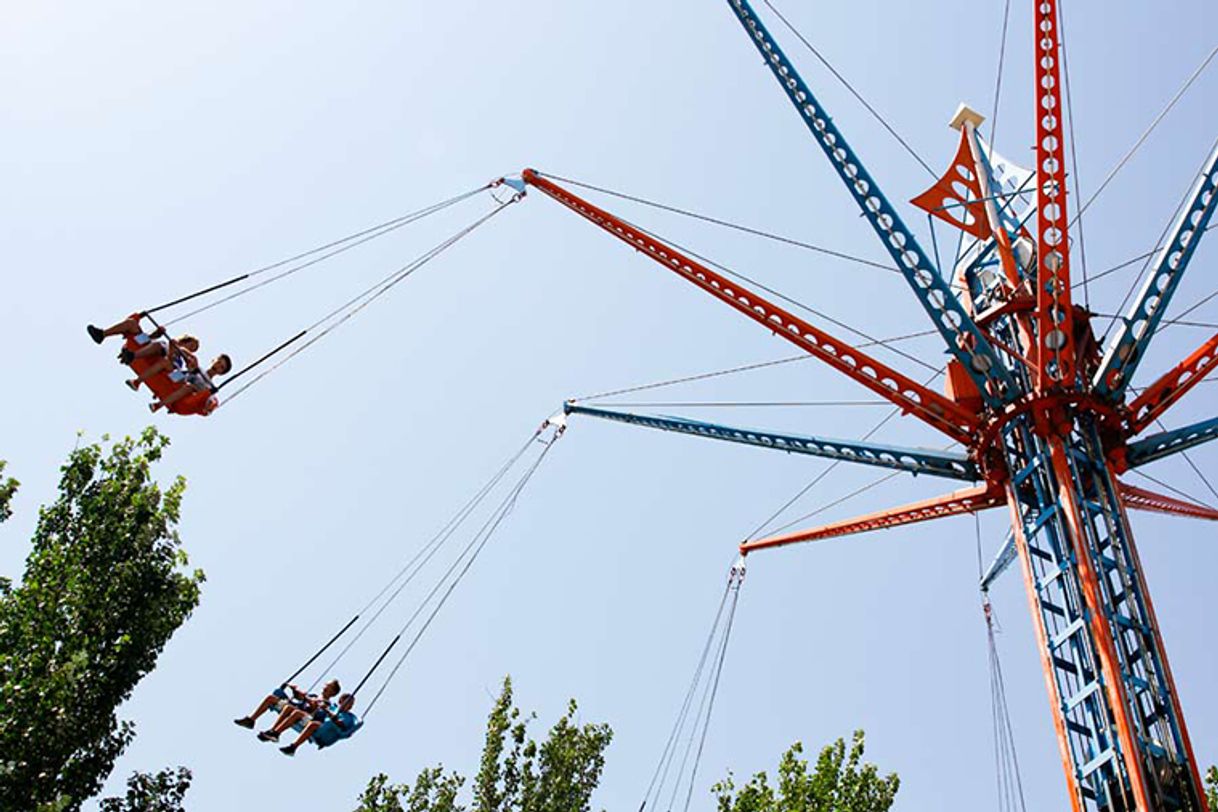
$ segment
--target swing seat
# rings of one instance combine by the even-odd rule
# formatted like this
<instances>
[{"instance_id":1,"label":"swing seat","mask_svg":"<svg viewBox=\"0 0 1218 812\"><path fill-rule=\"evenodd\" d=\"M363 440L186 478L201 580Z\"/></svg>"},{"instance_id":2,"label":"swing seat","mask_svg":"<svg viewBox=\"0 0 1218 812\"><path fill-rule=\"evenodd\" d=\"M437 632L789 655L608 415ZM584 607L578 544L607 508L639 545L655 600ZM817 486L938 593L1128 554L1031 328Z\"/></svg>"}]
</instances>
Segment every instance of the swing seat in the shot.
<instances>
[{"instance_id":1,"label":"swing seat","mask_svg":"<svg viewBox=\"0 0 1218 812\"><path fill-rule=\"evenodd\" d=\"M350 737L363 726L364 722L362 718L346 730L340 729L330 721L328 720L315 732L312 738L314 740L318 739L318 735L328 726L336 731L332 734L328 734L314 743L320 750L324 749Z\"/></svg>"},{"instance_id":2,"label":"swing seat","mask_svg":"<svg viewBox=\"0 0 1218 812\"><path fill-rule=\"evenodd\" d=\"M208 416L219 404L218 398L211 391L191 392L166 408L171 414ZM169 372L161 372L143 381L156 397L158 401L162 401L184 384L172 380ZM150 358L134 358L127 364L137 375L141 375L151 366L162 361L163 355ZM136 336L126 336L124 348L134 353L146 346L138 341Z\"/></svg>"},{"instance_id":3,"label":"swing seat","mask_svg":"<svg viewBox=\"0 0 1218 812\"><path fill-rule=\"evenodd\" d=\"M342 729L329 720L322 723L314 733L310 740L320 749L324 749L350 737L363 726L364 721L360 719L348 729ZM279 701L271 708L276 712L280 712L290 704L290 698L287 692L282 688L277 688L272 693ZM306 718L295 723L290 727L297 732L303 732L305 726L310 722L312 718Z\"/></svg>"}]
</instances>

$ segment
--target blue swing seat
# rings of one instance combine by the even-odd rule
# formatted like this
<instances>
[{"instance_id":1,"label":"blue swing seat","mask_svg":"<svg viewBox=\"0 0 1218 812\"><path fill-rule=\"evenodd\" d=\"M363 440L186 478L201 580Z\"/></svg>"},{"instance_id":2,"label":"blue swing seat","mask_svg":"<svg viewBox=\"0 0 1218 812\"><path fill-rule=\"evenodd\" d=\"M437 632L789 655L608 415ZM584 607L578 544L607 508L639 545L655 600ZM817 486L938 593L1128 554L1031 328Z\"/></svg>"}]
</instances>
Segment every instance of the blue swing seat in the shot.
<instances>
[{"instance_id":1,"label":"blue swing seat","mask_svg":"<svg viewBox=\"0 0 1218 812\"><path fill-rule=\"evenodd\" d=\"M361 719L347 729L340 728L330 720L325 721L314 733L310 740L320 749L324 749L350 737L362 727L364 723Z\"/></svg>"},{"instance_id":2,"label":"blue swing seat","mask_svg":"<svg viewBox=\"0 0 1218 812\"><path fill-rule=\"evenodd\" d=\"M339 728L333 721L327 719L318 728L310 739L320 750L348 738L361 728L364 723L361 718L353 725L346 729ZM289 695L283 687L278 687L271 693L279 700L273 708L277 711L281 711L290 703L291 699ZM305 725L311 720L307 718L296 722L291 727L297 732L303 732Z\"/></svg>"}]
</instances>

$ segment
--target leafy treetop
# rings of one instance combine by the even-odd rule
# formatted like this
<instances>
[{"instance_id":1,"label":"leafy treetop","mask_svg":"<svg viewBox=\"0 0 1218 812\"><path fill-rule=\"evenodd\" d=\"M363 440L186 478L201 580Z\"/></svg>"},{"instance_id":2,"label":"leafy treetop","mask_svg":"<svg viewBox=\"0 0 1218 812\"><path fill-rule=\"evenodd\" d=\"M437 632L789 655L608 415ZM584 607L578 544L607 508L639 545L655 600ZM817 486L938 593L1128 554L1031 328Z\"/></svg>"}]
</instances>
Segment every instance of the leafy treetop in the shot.
<instances>
[{"instance_id":1,"label":"leafy treetop","mask_svg":"<svg viewBox=\"0 0 1218 812\"><path fill-rule=\"evenodd\" d=\"M188 562L176 532L185 482L180 476L164 491L152 478L151 467L159 460L169 440L150 427L137 439L77 447L62 467L57 500L41 509L21 585L0 582L0 808L34 810L42 808L74 810L97 792L135 733L132 723L117 720L116 710L154 665L165 644L198 604L203 572L185 570ZM0 483L0 515L6 515L15 482Z\"/></svg>"},{"instance_id":2,"label":"leafy treetop","mask_svg":"<svg viewBox=\"0 0 1218 812\"><path fill-rule=\"evenodd\" d=\"M893 803L900 783L896 773L880 776L874 764L861 763L864 752L864 733L856 730L848 751L843 738L821 749L815 768L809 771L809 761L800 757L803 751L802 744L797 742L782 756L778 769L778 785L771 787L765 772L759 772L737 792L730 775L711 789L717 797L719 812L887 812Z\"/></svg>"},{"instance_id":3,"label":"leafy treetop","mask_svg":"<svg viewBox=\"0 0 1218 812\"><path fill-rule=\"evenodd\" d=\"M386 774L375 775L360 798L359 812L588 812L604 766L604 753L613 738L608 724L576 724L577 703L571 700L566 711L540 744L528 736L528 724L536 717L523 715L514 704L510 677L505 682L488 718L487 731L479 770L474 780L472 807L459 802L459 793L466 781L461 775L437 767L423 770L412 784L391 785Z\"/></svg>"},{"instance_id":4,"label":"leafy treetop","mask_svg":"<svg viewBox=\"0 0 1218 812\"><path fill-rule=\"evenodd\" d=\"M101 800L99 808L100 812L184 812L183 800L193 778L191 771L184 767L179 767L175 770L165 769L155 774L135 772L128 778L126 794L122 797L111 797Z\"/></svg>"}]
</instances>

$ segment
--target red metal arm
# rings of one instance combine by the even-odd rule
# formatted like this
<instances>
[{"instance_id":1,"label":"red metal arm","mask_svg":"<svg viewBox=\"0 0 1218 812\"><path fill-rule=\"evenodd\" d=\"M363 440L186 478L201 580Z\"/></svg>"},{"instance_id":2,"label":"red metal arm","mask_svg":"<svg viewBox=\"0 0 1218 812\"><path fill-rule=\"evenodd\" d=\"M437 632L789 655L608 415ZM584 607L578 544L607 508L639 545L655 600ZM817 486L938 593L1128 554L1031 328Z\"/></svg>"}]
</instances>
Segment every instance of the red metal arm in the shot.
<instances>
[{"instance_id":1,"label":"red metal arm","mask_svg":"<svg viewBox=\"0 0 1218 812\"><path fill-rule=\"evenodd\" d=\"M1038 190L1037 235L1037 297L1036 318L1038 351L1032 355L1037 364L1035 382L1037 393L1057 388L1075 388L1075 349L1073 345L1072 310L1066 202L1066 177L1064 155L1064 129L1059 60L1059 22L1057 0L1041 0L1035 4L1036 113Z\"/></svg>"},{"instance_id":2,"label":"red metal arm","mask_svg":"<svg viewBox=\"0 0 1218 812\"><path fill-rule=\"evenodd\" d=\"M1161 416L1165 411L1218 366L1218 334L1215 334L1179 364L1148 387L1130 403L1128 422L1131 435L1139 433Z\"/></svg>"},{"instance_id":3,"label":"red metal arm","mask_svg":"<svg viewBox=\"0 0 1218 812\"><path fill-rule=\"evenodd\" d=\"M522 173L525 181L586 219L720 300L898 406L903 412L913 414L937 429L968 446L973 440L979 418L953 401L907 377L846 343L819 329L669 246L651 237L618 218L560 187L530 168Z\"/></svg>"},{"instance_id":4,"label":"red metal arm","mask_svg":"<svg viewBox=\"0 0 1218 812\"><path fill-rule=\"evenodd\" d=\"M1128 508L1218 521L1218 510L1209 507L1163 495L1121 482L1118 485L1122 501Z\"/></svg>"},{"instance_id":5,"label":"red metal arm","mask_svg":"<svg viewBox=\"0 0 1218 812\"><path fill-rule=\"evenodd\" d=\"M742 554L764 549L893 527L988 509L1007 504L1002 486L982 485L914 503L819 527L742 543L739 548Z\"/></svg>"}]
</instances>

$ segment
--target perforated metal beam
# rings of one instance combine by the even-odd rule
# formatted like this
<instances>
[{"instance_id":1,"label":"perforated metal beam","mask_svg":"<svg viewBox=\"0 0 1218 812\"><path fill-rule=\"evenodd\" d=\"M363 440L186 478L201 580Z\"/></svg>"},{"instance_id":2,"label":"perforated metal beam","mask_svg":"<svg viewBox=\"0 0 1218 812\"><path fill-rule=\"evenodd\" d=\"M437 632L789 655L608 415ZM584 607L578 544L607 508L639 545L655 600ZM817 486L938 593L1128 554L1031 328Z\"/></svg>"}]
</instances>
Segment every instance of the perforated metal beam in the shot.
<instances>
[{"instance_id":1,"label":"perforated metal beam","mask_svg":"<svg viewBox=\"0 0 1218 812\"><path fill-rule=\"evenodd\" d=\"M963 365L989 404L998 406L1016 395L1014 380L928 255L920 246L913 232L907 228L896 210L755 12L748 0L728 0L729 5L847 189L945 341L949 350Z\"/></svg>"},{"instance_id":2,"label":"perforated metal beam","mask_svg":"<svg viewBox=\"0 0 1218 812\"><path fill-rule=\"evenodd\" d=\"M1015 534L1012 530L1008 535L981 579L980 588L987 591L993 583L1018 557Z\"/></svg>"},{"instance_id":3,"label":"perforated metal beam","mask_svg":"<svg viewBox=\"0 0 1218 812\"><path fill-rule=\"evenodd\" d=\"M1093 390L1099 395L1119 402L1157 330L1170 301L1218 204L1218 145L1207 159L1190 195L1189 202L1173 226L1166 244L1156 255L1149 274L1138 296L1131 305L1109 345L1093 380Z\"/></svg>"},{"instance_id":4,"label":"perforated metal beam","mask_svg":"<svg viewBox=\"0 0 1218 812\"><path fill-rule=\"evenodd\" d=\"M1038 0L1034 3L1035 43L1034 55L1036 84L1037 221L1036 327L1037 351L1031 356L1036 365L1035 387L1038 392L1075 388L1075 352L1073 337L1066 178L1064 151L1064 107L1062 103L1059 61L1059 22L1057 0Z\"/></svg>"},{"instance_id":5,"label":"perforated metal beam","mask_svg":"<svg viewBox=\"0 0 1218 812\"><path fill-rule=\"evenodd\" d=\"M979 423L978 416L946 397L911 379L847 343L814 326L738 283L710 269L679 251L565 189L531 168L521 174L526 182L649 258L758 323L776 335L794 344L898 407L966 445L970 442Z\"/></svg>"},{"instance_id":6,"label":"perforated metal beam","mask_svg":"<svg viewBox=\"0 0 1218 812\"><path fill-rule=\"evenodd\" d=\"M1128 405L1128 425L1130 435L1136 435L1149 426L1197 384L1206 378L1218 365L1218 334L1215 334L1176 366L1149 386Z\"/></svg>"},{"instance_id":7,"label":"perforated metal beam","mask_svg":"<svg viewBox=\"0 0 1218 812\"><path fill-rule=\"evenodd\" d=\"M1119 483L1118 487L1123 504L1129 508L1214 521L1218 521L1218 511L1210 507L1164 495L1124 483Z\"/></svg>"},{"instance_id":8,"label":"perforated metal beam","mask_svg":"<svg viewBox=\"0 0 1218 812\"><path fill-rule=\"evenodd\" d=\"M908 472L965 481L977 481L981 477L976 467L965 455L863 442L839 440L809 435L788 434L756 429L735 427L671 416L648 415L581 405L569 402L564 405L564 413L584 415L632 425L793 453Z\"/></svg>"},{"instance_id":9,"label":"perforated metal beam","mask_svg":"<svg viewBox=\"0 0 1218 812\"><path fill-rule=\"evenodd\" d=\"M1005 493L999 486L982 485L856 518L808 529L742 543L739 548L742 554L765 549L894 527L993 508L1006 504Z\"/></svg>"},{"instance_id":10,"label":"perforated metal beam","mask_svg":"<svg viewBox=\"0 0 1218 812\"><path fill-rule=\"evenodd\" d=\"M1176 429L1158 433L1128 444L1125 458L1129 467L1137 467L1172 455L1203 444L1218 438L1218 416Z\"/></svg>"}]
</instances>

